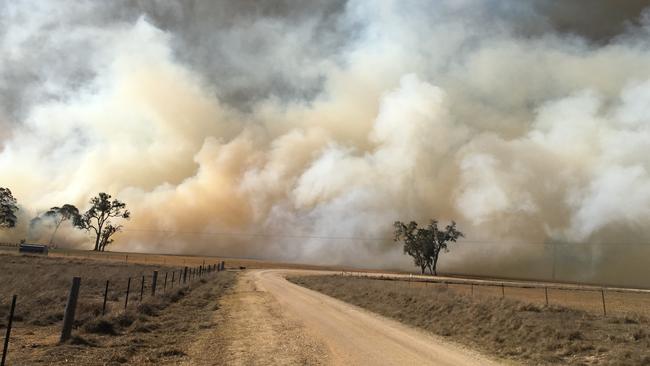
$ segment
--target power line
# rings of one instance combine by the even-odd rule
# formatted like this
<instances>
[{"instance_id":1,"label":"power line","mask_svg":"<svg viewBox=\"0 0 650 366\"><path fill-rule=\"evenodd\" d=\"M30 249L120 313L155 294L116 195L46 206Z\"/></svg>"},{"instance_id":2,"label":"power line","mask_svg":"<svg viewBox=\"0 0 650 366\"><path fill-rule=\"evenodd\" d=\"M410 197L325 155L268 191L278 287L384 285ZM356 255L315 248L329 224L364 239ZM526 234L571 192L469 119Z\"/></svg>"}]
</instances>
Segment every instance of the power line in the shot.
<instances>
[{"instance_id":1,"label":"power line","mask_svg":"<svg viewBox=\"0 0 650 366\"><path fill-rule=\"evenodd\" d=\"M193 231L182 231L151 229L124 229L123 232L162 233L173 235L219 236L232 237L264 238L275 239L305 239L324 240L369 241L393 241L393 238L387 238L352 236L325 236L302 234L283 234L263 233L235 232L215 232ZM554 242L534 241L513 241L503 240L471 239L459 239L458 244L499 244L522 245L565 246L574 245L627 245L650 246L649 242L572 242L558 241Z\"/></svg>"},{"instance_id":2,"label":"power line","mask_svg":"<svg viewBox=\"0 0 650 366\"><path fill-rule=\"evenodd\" d=\"M191 231L177 231L167 230L145 229L124 229L123 232L146 232L157 233L180 234L187 235L210 236L233 236L256 237L286 239L312 239L335 240L355 240L378 241L392 241L391 238L354 237L336 236L322 236L302 234L281 234L259 233L233 232L213 232Z\"/></svg>"}]
</instances>

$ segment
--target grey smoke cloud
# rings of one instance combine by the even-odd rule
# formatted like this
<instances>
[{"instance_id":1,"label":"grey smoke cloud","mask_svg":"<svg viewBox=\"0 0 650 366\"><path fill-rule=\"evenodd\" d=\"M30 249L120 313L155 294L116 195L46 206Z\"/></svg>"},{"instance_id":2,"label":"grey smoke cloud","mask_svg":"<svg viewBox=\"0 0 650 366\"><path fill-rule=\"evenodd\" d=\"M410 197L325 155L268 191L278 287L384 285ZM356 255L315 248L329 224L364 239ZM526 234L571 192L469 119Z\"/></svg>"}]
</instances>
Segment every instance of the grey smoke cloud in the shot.
<instances>
[{"instance_id":1,"label":"grey smoke cloud","mask_svg":"<svg viewBox=\"0 0 650 366\"><path fill-rule=\"evenodd\" d=\"M578 2L531 1L348 2L231 2L173 1L69 2L7 2L0 5L0 186L10 186L24 206L24 218L68 201L82 207L92 193L108 191L130 203L134 218L115 244L116 249L209 253L316 262L408 267L397 245L373 238L389 237L392 220L456 219L468 237L490 243L459 245L446 264L448 270L542 276L548 263L535 260L548 254L546 247L529 243L581 242L578 254L565 253L572 278L610 280L625 261L605 261L615 248L602 243L646 241L650 202L650 162L644 142L650 138L647 115L650 98L650 49L646 35L650 27L640 2L631 1L614 9L611 2L591 2L588 10ZM62 230L69 245L84 245L83 233ZM636 266L618 274L615 281L629 282L642 270ZM209 235L208 233L272 233L274 237ZM26 237L27 224L21 229L1 236ZM370 238L366 240L329 240L325 237ZM291 238L297 232L314 238Z\"/></svg>"}]
</instances>

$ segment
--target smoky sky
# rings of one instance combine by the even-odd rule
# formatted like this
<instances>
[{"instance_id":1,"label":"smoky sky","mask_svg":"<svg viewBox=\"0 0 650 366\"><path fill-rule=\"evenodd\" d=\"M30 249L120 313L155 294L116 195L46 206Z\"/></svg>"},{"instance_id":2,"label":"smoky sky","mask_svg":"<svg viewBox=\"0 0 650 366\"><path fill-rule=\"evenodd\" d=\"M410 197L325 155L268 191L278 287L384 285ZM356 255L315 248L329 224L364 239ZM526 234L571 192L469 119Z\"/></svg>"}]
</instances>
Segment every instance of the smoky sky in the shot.
<instances>
[{"instance_id":1,"label":"smoky sky","mask_svg":"<svg viewBox=\"0 0 650 366\"><path fill-rule=\"evenodd\" d=\"M35 99L60 97L61 89L78 88L94 76L91 66L83 63L83 44L48 44L49 32L90 25L109 26L123 22L133 22L143 15L159 28L172 34L174 51L177 57L197 71L209 82L221 86L217 92L221 99L243 110L252 103L272 95L282 98L313 98L322 88L322 76L316 71L310 71L308 65L324 57L334 58L356 34L358 27L342 22L346 6L345 0L295 2L287 0L258 1L254 0L233 1L150 1L120 0L112 2L80 2L68 7L60 6L56 13L65 12L65 16L45 21L37 33L24 40L35 54L3 59L0 76L0 115L4 115L5 122L19 119L26 106ZM607 42L635 26L649 2L644 0L616 1L570 0L566 1L538 0L531 1L489 0L442 10L432 6L432 18L452 16L457 12L473 12L482 23L505 23L517 34L526 37L537 37L553 32L576 35L592 42ZM289 74L280 68L274 72L258 73L257 64L245 61L249 59L268 59L269 64L285 62L283 55L274 51L282 42L299 42L298 69L305 69L299 75ZM6 36L10 25L30 16L26 13L15 14L10 3L0 4L0 37ZM295 40L282 37L301 27L310 28L306 39ZM52 79L62 85L53 91L42 88L43 83ZM249 32L260 21L271 29L267 34L261 29ZM29 60L37 60L42 65L36 70ZM39 5L33 2L31 9L38 11ZM233 42L237 50L233 53Z\"/></svg>"},{"instance_id":2,"label":"smoky sky","mask_svg":"<svg viewBox=\"0 0 650 366\"><path fill-rule=\"evenodd\" d=\"M650 240L650 162L645 147L648 136L647 107L650 96L650 22L645 1L552 1L548 0L334 1L55 1L0 2L0 186L9 186L21 202L21 223L52 206L73 203L83 209L92 193L107 191L129 202L134 218L116 241L115 249L222 254L314 262L408 267L408 261L391 241L370 239L389 237L393 220L455 219L471 240L503 243L488 250L464 247L449 259L448 268L478 271L520 271L545 253L540 247L516 244L557 242L604 243L619 240L638 243ZM608 264L609 247L585 245L584 257L566 250L566 262L577 265L571 273L582 279L619 271L626 261ZM0 235L15 240L47 234L48 226L32 232L27 224ZM88 237L68 227L61 230L63 245L84 247ZM274 233L274 238L200 236L216 232ZM323 241L322 237L347 237L359 240ZM639 269L623 271L633 278Z\"/></svg>"}]
</instances>

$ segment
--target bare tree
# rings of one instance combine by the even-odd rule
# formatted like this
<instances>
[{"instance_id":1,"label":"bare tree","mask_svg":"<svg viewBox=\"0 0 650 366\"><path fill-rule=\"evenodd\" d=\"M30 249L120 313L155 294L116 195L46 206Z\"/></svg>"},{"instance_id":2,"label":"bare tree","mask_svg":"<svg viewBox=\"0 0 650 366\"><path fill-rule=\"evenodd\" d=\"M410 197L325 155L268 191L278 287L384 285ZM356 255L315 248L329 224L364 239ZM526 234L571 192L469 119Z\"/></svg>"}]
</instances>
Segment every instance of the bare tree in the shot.
<instances>
[{"instance_id":1,"label":"bare tree","mask_svg":"<svg viewBox=\"0 0 650 366\"><path fill-rule=\"evenodd\" d=\"M53 207L42 215L49 218L54 220L55 227L49 241L48 246L51 246L54 238L59 228L63 222L70 220L74 224L75 222L79 222L80 217L79 210L73 205L65 204L60 207Z\"/></svg>"},{"instance_id":2,"label":"bare tree","mask_svg":"<svg viewBox=\"0 0 650 366\"><path fill-rule=\"evenodd\" d=\"M107 245L113 242L111 238L114 234L120 231L122 227L121 225L114 225L111 220L116 218L121 219L130 219L130 213L126 208L126 203L120 201L116 199L112 200L110 195L105 193L100 193L95 197L90 200L91 208L76 219L75 226L86 230L91 231L95 234L95 244L93 250L98 251L104 251Z\"/></svg>"},{"instance_id":3,"label":"bare tree","mask_svg":"<svg viewBox=\"0 0 650 366\"><path fill-rule=\"evenodd\" d=\"M12 194L11 190L7 188L0 187L0 228L14 228L17 222L17 218L16 213L19 209L17 205L17 201Z\"/></svg>"},{"instance_id":4,"label":"bare tree","mask_svg":"<svg viewBox=\"0 0 650 366\"><path fill-rule=\"evenodd\" d=\"M404 248L404 253L410 255L414 260L414 264L420 268L423 275L428 268L432 275L437 275L437 265L439 257L441 251L448 251L448 244L451 242L456 242L458 238L463 237L463 233L456 229L456 223L452 221L444 230L439 229L437 220L433 220L424 228L418 228L418 224L413 221L407 225L399 221L394 224L395 229L394 238L395 242L403 242Z\"/></svg>"}]
</instances>

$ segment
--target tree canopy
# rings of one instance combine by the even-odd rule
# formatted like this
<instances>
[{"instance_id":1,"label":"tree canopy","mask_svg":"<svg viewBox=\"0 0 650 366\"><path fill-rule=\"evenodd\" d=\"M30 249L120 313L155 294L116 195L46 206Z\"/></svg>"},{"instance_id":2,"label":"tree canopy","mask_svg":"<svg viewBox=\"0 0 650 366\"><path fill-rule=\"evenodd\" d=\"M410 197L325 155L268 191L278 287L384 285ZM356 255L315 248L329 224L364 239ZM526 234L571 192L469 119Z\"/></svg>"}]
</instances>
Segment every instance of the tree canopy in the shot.
<instances>
[{"instance_id":1,"label":"tree canopy","mask_svg":"<svg viewBox=\"0 0 650 366\"><path fill-rule=\"evenodd\" d=\"M75 226L93 232L95 236L95 244L93 250L98 251L104 251L107 245L113 242L111 238L114 234L120 231L122 227L121 225L116 225L111 221L114 219L130 219L130 213L126 208L126 203L120 201L116 199L111 200L111 195L104 193L100 193L95 197L90 200L91 207L83 214L77 217L75 221Z\"/></svg>"},{"instance_id":2,"label":"tree canopy","mask_svg":"<svg viewBox=\"0 0 650 366\"><path fill-rule=\"evenodd\" d=\"M458 238L463 237L463 233L456 229L456 223L453 221L442 230L438 227L438 220L432 220L426 227L420 228L416 222L412 221L407 224L398 221L394 223L394 241L403 243L404 253L412 257L415 265L419 267L424 275L426 269L428 269L432 275L436 275L438 259L441 251L448 251L448 244L451 242L456 242Z\"/></svg>"},{"instance_id":3,"label":"tree canopy","mask_svg":"<svg viewBox=\"0 0 650 366\"><path fill-rule=\"evenodd\" d=\"M19 209L17 205L17 201L9 188L0 187L0 228L11 228L15 227L17 220L16 214Z\"/></svg>"},{"instance_id":4,"label":"tree canopy","mask_svg":"<svg viewBox=\"0 0 650 366\"><path fill-rule=\"evenodd\" d=\"M80 218L80 214L78 209L73 205L69 204L65 204L60 207L56 206L44 213L44 216L50 218L54 221L55 227L49 241L49 245L51 246L56 233L61 225L65 221L70 221L74 224L79 222Z\"/></svg>"}]
</instances>

